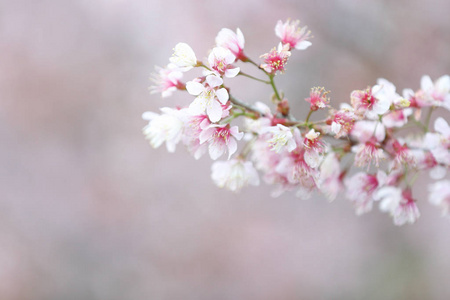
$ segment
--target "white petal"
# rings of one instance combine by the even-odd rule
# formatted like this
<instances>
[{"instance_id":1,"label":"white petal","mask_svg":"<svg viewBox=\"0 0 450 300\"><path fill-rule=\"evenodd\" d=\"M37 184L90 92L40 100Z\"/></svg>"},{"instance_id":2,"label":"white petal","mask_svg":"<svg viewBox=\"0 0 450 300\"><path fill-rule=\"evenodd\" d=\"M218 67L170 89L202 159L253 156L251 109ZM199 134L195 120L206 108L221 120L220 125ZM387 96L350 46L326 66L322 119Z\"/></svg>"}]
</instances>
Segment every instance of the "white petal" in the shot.
<instances>
[{"instance_id":1,"label":"white petal","mask_svg":"<svg viewBox=\"0 0 450 300\"><path fill-rule=\"evenodd\" d=\"M336 134L338 134L341 129L341 127L342 127L340 123L332 122L331 129L332 132Z\"/></svg>"},{"instance_id":2,"label":"white petal","mask_svg":"<svg viewBox=\"0 0 450 300\"><path fill-rule=\"evenodd\" d=\"M161 93L162 98L166 98L171 96L173 92L178 88L175 87L171 87L167 89Z\"/></svg>"},{"instance_id":3,"label":"white petal","mask_svg":"<svg viewBox=\"0 0 450 300\"><path fill-rule=\"evenodd\" d=\"M215 93L217 97L222 104L226 104L229 98L229 95L226 89L224 88L218 89Z\"/></svg>"},{"instance_id":4,"label":"white petal","mask_svg":"<svg viewBox=\"0 0 450 300\"><path fill-rule=\"evenodd\" d=\"M283 38L283 24L281 20L279 20L276 25L275 28L275 32L277 37L282 38Z\"/></svg>"},{"instance_id":5,"label":"white petal","mask_svg":"<svg viewBox=\"0 0 450 300\"><path fill-rule=\"evenodd\" d=\"M290 138L287 143L287 149L290 153L291 152L298 147L297 146L297 145L294 139L292 138Z\"/></svg>"},{"instance_id":6,"label":"white petal","mask_svg":"<svg viewBox=\"0 0 450 300\"><path fill-rule=\"evenodd\" d=\"M230 132L237 140L241 140L244 135L244 133L243 132L239 132L238 126L234 126L230 128Z\"/></svg>"},{"instance_id":7,"label":"white petal","mask_svg":"<svg viewBox=\"0 0 450 300\"><path fill-rule=\"evenodd\" d=\"M441 179L445 177L446 173L447 172L445 167L441 166L437 166L432 169L431 169L429 174L432 179L437 180Z\"/></svg>"},{"instance_id":8,"label":"white petal","mask_svg":"<svg viewBox=\"0 0 450 300\"><path fill-rule=\"evenodd\" d=\"M221 85L222 85L223 81L220 77L214 75L210 75L206 77L206 81L211 88L217 87Z\"/></svg>"},{"instance_id":9,"label":"white petal","mask_svg":"<svg viewBox=\"0 0 450 300\"><path fill-rule=\"evenodd\" d=\"M433 89L433 83L431 79L428 75L424 75L421 79L421 89L425 92L430 90Z\"/></svg>"},{"instance_id":10,"label":"white petal","mask_svg":"<svg viewBox=\"0 0 450 300\"><path fill-rule=\"evenodd\" d=\"M312 43L308 41L300 41L302 42L296 44L295 49L300 50L304 50L308 48L308 47L312 45Z\"/></svg>"},{"instance_id":11,"label":"white petal","mask_svg":"<svg viewBox=\"0 0 450 300\"><path fill-rule=\"evenodd\" d=\"M442 107L443 107L448 110L450 111L450 94L449 94L444 98L444 102L442 103Z\"/></svg>"},{"instance_id":12,"label":"white petal","mask_svg":"<svg viewBox=\"0 0 450 300\"><path fill-rule=\"evenodd\" d=\"M229 65L235 62L236 58L236 57L230 50L223 48L227 51L226 54L224 58L225 58L225 62Z\"/></svg>"},{"instance_id":13,"label":"white petal","mask_svg":"<svg viewBox=\"0 0 450 300\"><path fill-rule=\"evenodd\" d=\"M226 146L224 143L211 143L209 146L209 152L211 159L215 160L218 158L225 152Z\"/></svg>"},{"instance_id":14,"label":"white petal","mask_svg":"<svg viewBox=\"0 0 450 300\"><path fill-rule=\"evenodd\" d=\"M211 51L208 57L208 60L209 66L213 66L215 62L215 57L214 48L213 51Z\"/></svg>"},{"instance_id":15,"label":"white petal","mask_svg":"<svg viewBox=\"0 0 450 300\"><path fill-rule=\"evenodd\" d=\"M149 121L159 116L159 115L153 112L147 111L142 114L142 119Z\"/></svg>"},{"instance_id":16,"label":"white petal","mask_svg":"<svg viewBox=\"0 0 450 300\"><path fill-rule=\"evenodd\" d=\"M283 45L281 42L278 44L277 51L279 54L283 49Z\"/></svg>"},{"instance_id":17,"label":"white petal","mask_svg":"<svg viewBox=\"0 0 450 300\"><path fill-rule=\"evenodd\" d=\"M232 155L233 154L237 151L237 143L235 139L231 138L230 138L227 145L228 146L228 150L229 154L228 158L229 160Z\"/></svg>"},{"instance_id":18,"label":"white petal","mask_svg":"<svg viewBox=\"0 0 450 300\"><path fill-rule=\"evenodd\" d=\"M441 117L440 117L435 120L434 127L435 131L436 131L442 134L447 137L448 136L450 136L450 128L447 122Z\"/></svg>"},{"instance_id":19,"label":"white petal","mask_svg":"<svg viewBox=\"0 0 450 300\"><path fill-rule=\"evenodd\" d=\"M404 89L402 93L403 97L407 99L409 99L414 96L415 93L414 92L412 89Z\"/></svg>"},{"instance_id":20,"label":"white petal","mask_svg":"<svg viewBox=\"0 0 450 300\"><path fill-rule=\"evenodd\" d=\"M190 81L186 83L186 90L187 90L189 94L197 96L198 95L204 91L205 91L205 87L200 83L198 82Z\"/></svg>"},{"instance_id":21,"label":"white petal","mask_svg":"<svg viewBox=\"0 0 450 300\"><path fill-rule=\"evenodd\" d=\"M378 170L377 175L378 187L382 186L386 183L388 178L386 173L384 171Z\"/></svg>"},{"instance_id":22,"label":"white petal","mask_svg":"<svg viewBox=\"0 0 450 300\"><path fill-rule=\"evenodd\" d=\"M383 115L385 113L389 110L391 104L389 100L385 99L381 100L380 98L379 100L373 107L373 112L379 115Z\"/></svg>"},{"instance_id":23,"label":"white petal","mask_svg":"<svg viewBox=\"0 0 450 300\"><path fill-rule=\"evenodd\" d=\"M171 153L175 152L176 148L176 143L170 141L166 141L166 145L167 151Z\"/></svg>"},{"instance_id":24,"label":"white petal","mask_svg":"<svg viewBox=\"0 0 450 300\"><path fill-rule=\"evenodd\" d=\"M444 94L449 92L450 90L450 76L446 75L445 75L441 77L436 81L436 90L441 93Z\"/></svg>"},{"instance_id":25,"label":"white petal","mask_svg":"<svg viewBox=\"0 0 450 300\"><path fill-rule=\"evenodd\" d=\"M199 96L189 105L188 112L193 115L198 115L203 114L206 108L206 99L203 99L205 98Z\"/></svg>"},{"instance_id":26,"label":"white petal","mask_svg":"<svg viewBox=\"0 0 450 300\"><path fill-rule=\"evenodd\" d=\"M238 43L241 49L243 49L245 44L245 40L244 36L242 32L238 27L237 29L237 37Z\"/></svg>"},{"instance_id":27,"label":"white petal","mask_svg":"<svg viewBox=\"0 0 450 300\"><path fill-rule=\"evenodd\" d=\"M378 85L374 85L372 88L372 95L374 95L381 91L383 87L382 86L377 84Z\"/></svg>"},{"instance_id":28,"label":"white petal","mask_svg":"<svg viewBox=\"0 0 450 300\"><path fill-rule=\"evenodd\" d=\"M197 160L200 159L203 154L206 153L206 144L202 144L204 145L199 146L197 150L196 150L194 154L194 158Z\"/></svg>"},{"instance_id":29,"label":"white petal","mask_svg":"<svg viewBox=\"0 0 450 300\"><path fill-rule=\"evenodd\" d=\"M316 168L319 164L320 160L320 157L318 153L314 151L306 151L304 155L305 160L308 165L312 168Z\"/></svg>"},{"instance_id":30,"label":"white petal","mask_svg":"<svg viewBox=\"0 0 450 300\"><path fill-rule=\"evenodd\" d=\"M222 113L222 108L219 102L215 100L211 100L211 105L206 108L207 114L210 120L210 121L214 123L219 121L221 119Z\"/></svg>"},{"instance_id":31,"label":"white petal","mask_svg":"<svg viewBox=\"0 0 450 300\"><path fill-rule=\"evenodd\" d=\"M437 133L431 133L429 132L425 134L425 135L423 144L425 149L433 149L439 146L440 142L440 135Z\"/></svg>"},{"instance_id":32,"label":"white petal","mask_svg":"<svg viewBox=\"0 0 450 300\"><path fill-rule=\"evenodd\" d=\"M225 77L229 78L233 78L233 77L237 76L240 71L240 68L239 67L235 67L237 68L227 69L225 72Z\"/></svg>"}]
</instances>

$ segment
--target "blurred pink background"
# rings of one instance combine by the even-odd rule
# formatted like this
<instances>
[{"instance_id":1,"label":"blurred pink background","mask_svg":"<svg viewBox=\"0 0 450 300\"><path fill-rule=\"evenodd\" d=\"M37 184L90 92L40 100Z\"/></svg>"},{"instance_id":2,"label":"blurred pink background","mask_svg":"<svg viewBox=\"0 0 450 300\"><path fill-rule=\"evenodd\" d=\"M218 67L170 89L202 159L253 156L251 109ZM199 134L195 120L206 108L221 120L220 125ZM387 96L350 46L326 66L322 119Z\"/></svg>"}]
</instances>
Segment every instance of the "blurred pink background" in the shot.
<instances>
[{"instance_id":1,"label":"blurred pink background","mask_svg":"<svg viewBox=\"0 0 450 300\"><path fill-rule=\"evenodd\" d=\"M205 58L220 28L242 29L246 39L246 53L255 60L278 43L273 31L277 20L299 19L310 28L314 36L312 48L292 55L286 76L277 78L277 83L294 105L294 114L301 118L307 114L305 101L311 87L319 85L331 90L332 104L348 100L350 92L374 84L380 76L392 81L400 90L407 87L418 89L421 75L428 74L434 79L450 72L450 1L363 1L357 0L325 1L218 1L124 0L68 1L2 0L0 7L0 299L23 300L118 299L224 299L450 299L450 245L449 220L441 217L440 210L427 203L427 175L414 187L422 215L414 226L395 227L390 218L377 210L358 218L346 199L341 198L330 204L322 196L303 201L288 193L275 199L268 196L272 187L249 188L237 194L217 189L210 179L210 159L206 156L197 162L181 147L172 155L163 148L153 150L141 134L143 112L177 104L186 104L193 99L180 92L168 100L148 93L149 77L156 65L165 66L176 43L185 42L192 46L199 58ZM230 83L239 98L252 102L269 100L270 90L244 77Z\"/></svg>"}]
</instances>

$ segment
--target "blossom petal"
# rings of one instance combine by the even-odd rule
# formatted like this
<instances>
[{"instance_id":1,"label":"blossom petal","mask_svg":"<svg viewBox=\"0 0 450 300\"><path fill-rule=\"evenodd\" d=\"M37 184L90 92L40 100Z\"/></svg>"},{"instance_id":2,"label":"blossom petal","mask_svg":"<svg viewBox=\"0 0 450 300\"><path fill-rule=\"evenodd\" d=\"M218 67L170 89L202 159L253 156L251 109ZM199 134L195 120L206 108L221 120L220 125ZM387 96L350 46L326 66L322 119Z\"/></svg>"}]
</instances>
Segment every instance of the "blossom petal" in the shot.
<instances>
[{"instance_id":1,"label":"blossom petal","mask_svg":"<svg viewBox=\"0 0 450 300\"><path fill-rule=\"evenodd\" d=\"M316 168L319 164L320 160L320 156L317 152L313 151L306 151L304 155L305 160L308 165L312 168Z\"/></svg>"},{"instance_id":2,"label":"blossom petal","mask_svg":"<svg viewBox=\"0 0 450 300\"><path fill-rule=\"evenodd\" d=\"M209 146L209 152L211 159L215 160L221 156L225 151L226 150L226 146L225 143L211 143Z\"/></svg>"},{"instance_id":3,"label":"blossom petal","mask_svg":"<svg viewBox=\"0 0 450 300\"><path fill-rule=\"evenodd\" d=\"M245 40L244 36L242 32L238 27L236 32L237 34L237 38L239 46L243 49L245 44Z\"/></svg>"},{"instance_id":4,"label":"blossom petal","mask_svg":"<svg viewBox=\"0 0 450 300\"><path fill-rule=\"evenodd\" d=\"M427 91L433 89L433 83L430 77L431 76L425 75L421 78L421 89L426 92Z\"/></svg>"},{"instance_id":5,"label":"blossom petal","mask_svg":"<svg viewBox=\"0 0 450 300\"><path fill-rule=\"evenodd\" d=\"M219 77L214 75L210 75L206 77L206 81L211 88L214 88L219 86L223 84L223 80Z\"/></svg>"},{"instance_id":6,"label":"blossom petal","mask_svg":"<svg viewBox=\"0 0 450 300\"><path fill-rule=\"evenodd\" d=\"M232 78L238 75L240 71L240 68L239 67L235 67L237 68L227 69L225 72L225 77L230 78Z\"/></svg>"},{"instance_id":7,"label":"blossom petal","mask_svg":"<svg viewBox=\"0 0 450 300\"><path fill-rule=\"evenodd\" d=\"M189 105L188 112L193 115L198 115L203 114L206 108L206 99L203 97L199 96Z\"/></svg>"},{"instance_id":8,"label":"blossom petal","mask_svg":"<svg viewBox=\"0 0 450 300\"><path fill-rule=\"evenodd\" d=\"M186 90L187 90L189 94L197 96L198 95L204 91L205 91L205 88L201 83L193 81L190 81L186 83Z\"/></svg>"},{"instance_id":9,"label":"blossom petal","mask_svg":"<svg viewBox=\"0 0 450 300\"><path fill-rule=\"evenodd\" d=\"M436 83L435 88L436 86L436 90L443 94L448 93L449 93L450 89L450 76L446 75L444 75L437 80Z\"/></svg>"},{"instance_id":10,"label":"blossom petal","mask_svg":"<svg viewBox=\"0 0 450 300\"><path fill-rule=\"evenodd\" d=\"M159 116L158 114L153 112L147 111L142 114L142 119L149 121Z\"/></svg>"},{"instance_id":11,"label":"blossom petal","mask_svg":"<svg viewBox=\"0 0 450 300\"><path fill-rule=\"evenodd\" d=\"M229 95L226 89L224 88L218 89L215 93L217 97L222 104L226 104L229 98Z\"/></svg>"},{"instance_id":12,"label":"blossom petal","mask_svg":"<svg viewBox=\"0 0 450 300\"><path fill-rule=\"evenodd\" d=\"M211 127L207 129L202 131L199 136L199 140L200 144L202 144L209 140L212 136L216 130L214 127Z\"/></svg>"},{"instance_id":13,"label":"blossom petal","mask_svg":"<svg viewBox=\"0 0 450 300\"><path fill-rule=\"evenodd\" d=\"M239 130L238 126L234 126L230 128L230 132L232 136L234 136L237 140L241 140L244 135L244 132L239 132Z\"/></svg>"},{"instance_id":14,"label":"blossom petal","mask_svg":"<svg viewBox=\"0 0 450 300\"><path fill-rule=\"evenodd\" d=\"M233 154L237 151L237 143L235 139L231 138L231 140L230 138L227 145L229 154L228 158L229 160L232 155Z\"/></svg>"},{"instance_id":15,"label":"blossom petal","mask_svg":"<svg viewBox=\"0 0 450 300\"><path fill-rule=\"evenodd\" d=\"M435 131L436 131L444 135L445 136L450 136L450 127L446 121L441 117L440 117L435 120L434 127Z\"/></svg>"},{"instance_id":16,"label":"blossom petal","mask_svg":"<svg viewBox=\"0 0 450 300\"><path fill-rule=\"evenodd\" d=\"M222 107L218 101L214 100L212 100L211 103L211 105L206 108L207 114L212 123L218 122L221 118L222 114Z\"/></svg>"},{"instance_id":17,"label":"blossom petal","mask_svg":"<svg viewBox=\"0 0 450 300\"><path fill-rule=\"evenodd\" d=\"M308 41L302 41L296 45L295 49L300 50L304 50L308 48L308 47L312 45L312 43Z\"/></svg>"},{"instance_id":18,"label":"blossom petal","mask_svg":"<svg viewBox=\"0 0 450 300\"><path fill-rule=\"evenodd\" d=\"M429 174L432 179L437 180L444 178L447 172L446 168L438 165L430 170Z\"/></svg>"}]
</instances>

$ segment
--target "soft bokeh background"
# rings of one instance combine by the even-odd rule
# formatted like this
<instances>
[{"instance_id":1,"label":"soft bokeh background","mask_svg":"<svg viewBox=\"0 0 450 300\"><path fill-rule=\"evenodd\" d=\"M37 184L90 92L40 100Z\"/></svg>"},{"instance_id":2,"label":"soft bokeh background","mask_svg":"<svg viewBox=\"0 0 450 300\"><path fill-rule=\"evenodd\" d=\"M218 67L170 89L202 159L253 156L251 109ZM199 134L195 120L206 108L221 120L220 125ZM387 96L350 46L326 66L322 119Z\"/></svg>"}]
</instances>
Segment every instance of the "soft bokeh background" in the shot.
<instances>
[{"instance_id":1,"label":"soft bokeh background","mask_svg":"<svg viewBox=\"0 0 450 300\"><path fill-rule=\"evenodd\" d=\"M440 210L427 204L426 175L415 187L422 215L414 226L395 227L388 216L377 211L358 218L345 198L331 203L320 197L302 201L289 193L275 199L268 196L272 187L248 188L237 195L217 189L210 180L210 159L205 157L196 162L181 146L174 155L162 148L153 150L142 135L141 112L191 102L182 92L167 100L148 93L149 77L155 65L165 66L175 44L181 41L189 43L200 58L205 57L221 27L241 28L246 38L246 53L255 59L278 43L273 27L278 19L301 19L314 33L313 46L306 51L293 53L286 76L277 78L277 83L294 104L294 113L301 118L307 114L303 100L312 86L324 86L332 91L332 102L347 101L350 91L374 84L378 77L385 77L400 88L419 88L420 77L427 73L434 79L450 72L450 2L413 0L387 1L343 0L339 1L237 0L224 1L120 0L61 1L39 0L1 0L0 9L0 299L66 300L77 299L450 299L450 245L449 220L440 217ZM249 101L268 101L270 90L245 78L232 82L236 96Z\"/></svg>"}]
</instances>

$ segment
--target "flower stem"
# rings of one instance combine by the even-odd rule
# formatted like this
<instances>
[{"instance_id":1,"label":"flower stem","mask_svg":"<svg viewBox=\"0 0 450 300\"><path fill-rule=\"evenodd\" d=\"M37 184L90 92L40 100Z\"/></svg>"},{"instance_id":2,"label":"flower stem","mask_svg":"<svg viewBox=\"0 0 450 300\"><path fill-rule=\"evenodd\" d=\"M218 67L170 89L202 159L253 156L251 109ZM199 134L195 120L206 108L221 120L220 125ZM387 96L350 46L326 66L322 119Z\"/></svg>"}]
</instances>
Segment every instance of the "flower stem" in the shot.
<instances>
[{"instance_id":1,"label":"flower stem","mask_svg":"<svg viewBox=\"0 0 450 300\"><path fill-rule=\"evenodd\" d=\"M241 75L252 79L258 81L262 82L266 84L271 84L271 82L269 81L264 80L257 78L245 73L241 72L239 72L238 75Z\"/></svg>"},{"instance_id":2,"label":"flower stem","mask_svg":"<svg viewBox=\"0 0 450 300\"><path fill-rule=\"evenodd\" d=\"M202 67L210 71L212 70L204 64L200 61L199 61L196 66L197 67Z\"/></svg>"},{"instance_id":3,"label":"flower stem","mask_svg":"<svg viewBox=\"0 0 450 300\"><path fill-rule=\"evenodd\" d=\"M266 115L257 108L251 105L241 101L230 95L229 99L232 103L236 105L244 108L250 111L256 112L257 113L263 116Z\"/></svg>"},{"instance_id":4,"label":"flower stem","mask_svg":"<svg viewBox=\"0 0 450 300\"><path fill-rule=\"evenodd\" d=\"M276 98L280 101L282 100L276 87L273 79L274 77L274 75L270 74L268 74L270 81L270 83L274 91Z\"/></svg>"},{"instance_id":5,"label":"flower stem","mask_svg":"<svg viewBox=\"0 0 450 300\"><path fill-rule=\"evenodd\" d=\"M255 66L266 74L266 75L270 76L270 74L266 71L259 65L253 61L252 61L249 57L246 62L253 64Z\"/></svg>"},{"instance_id":6,"label":"flower stem","mask_svg":"<svg viewBox=\"0 0 450 300\"><path fill-rule=\"evenodd\" d=\"M248 57L246 62L250 63L254 65L260 69L262 70L259 65L249 58Z\"/></svg>"},{"instance_id":7,"label":"flower stem","mask_svg":"<svg viewBox=\"0 0 450 300\"><path fill-rule=\"evenodd\" d=\"M304 123L307 125L309 121L311 114L312 116L313 110L310 110L308 114Z\"/></svg>"}]
</instances>

